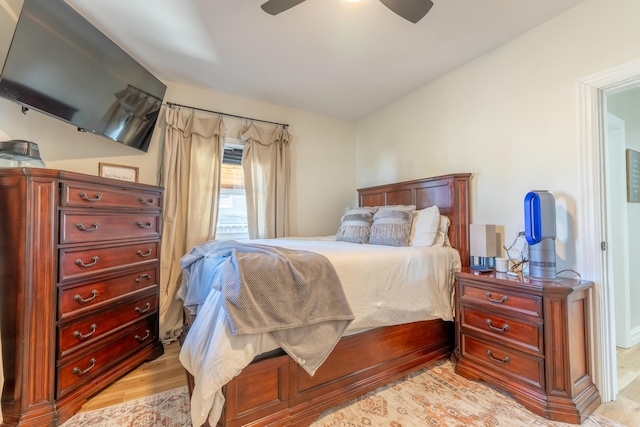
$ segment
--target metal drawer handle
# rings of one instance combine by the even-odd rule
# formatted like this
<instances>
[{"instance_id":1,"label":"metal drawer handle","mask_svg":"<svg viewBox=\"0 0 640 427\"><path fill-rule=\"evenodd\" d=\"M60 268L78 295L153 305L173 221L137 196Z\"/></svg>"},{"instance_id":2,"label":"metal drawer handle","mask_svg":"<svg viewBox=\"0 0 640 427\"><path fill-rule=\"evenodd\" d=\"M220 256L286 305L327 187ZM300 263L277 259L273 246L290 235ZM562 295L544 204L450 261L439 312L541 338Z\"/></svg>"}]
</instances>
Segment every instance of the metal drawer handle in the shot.
<instances>
[{"instance_id":1,"label":"metal drawer handle","mask_svg":"<svg viewBox=\"0 0 640 427\"><path fill-rule=\"evenodd\" d=\"M138 221L136 224L139 228L148 229L153 227L153 223L152 222L148 222L143 224L142 222Z\"/></svg>"},{"instance_id":2,"label":"metal drawer handle","mask_svg":"<svg viewBox=\"0 0 640 427\"><path fill-rule=\"evenodd\" d=\"M135 311L140 314L144 314L149 311L151 307L150 303L147 302L145 306L145 309L141 309L140 307L135 307Z\"/></svg>"},{"instance_id":3,"label":"metal drawer handle","mask_svg":"<svg viewBox=\"0 0 640 427\"><path fill-rule=\"evenodd\" d=\"M155 204L155 200L153 199L149 199L148 201L141 197L140 196L139 201L140 203L144 205L153 205Z\"/></svg>"},{"instance_id":4,"label":"metal drawer handle","mask_svg":"<svg viewBox=\"0 0 640 427\"><path fill-rule=\"evenodd\" d=\"M78 194L83 200L91 202L96 202L101 200L102 196L100 193L96 193L96 195L94 198L90 198L83 192L78 193Z\"/></svg>"},{"instance_id":5,"label":"metal drawer handle","mask_svg":"<svg viewBox=\"0 0 640 427\"><path fill-rule=\"evenodd\" d=\"M97 263L99 259L97 255L92 258L92 262L86 264L80 259L79 258L75 260L75 264L84 268L88 268L93 266Z\"/></svg>"},{"instance_id":6,"label":"metal drawer handle","mask_svg":"<svg viewBox=\"0 0 640 427\"><path fill-rule=\"evenodd\" d=\"M77 223L76 222L75 227L81 231L90 232L97 230L99 227L99 223L95 222L94 222L90 228L85 228L85 226L81 223Z\"/></svg>"},{"instance_id":7,"label":"metal drawer handle","mask_svg":"<svg viewBox=\"0 0 640 427\"><path fill-rule=\"evenodd\" d=\"M151 276L148 274L143 274L139 276L135 279L136 284L141 282L143 278L149 280L151 280Z\"/></svg>"},{"instance_id":8,"label":"metal drawer handle","mask_svg":"<svg viewBox=\"0 0 640 427\"><path fill-rule=\"evenodd\" d=\"M139 343L145 342L144 341L150 337L150 330L147 329L146 331L146 335L143 337L138 336L140 335L135 335L134 339L135 338Z\"/></svg>"},{"instance_id":9,"label":"metal drawer handle","mask_svg":"<svg viewBox=\"0 0 640 427\"><path fill-rule=\"evenodd\" d=\"M493 299L490 292L488 292L484 295L492 302L497 303L503 303L507 301L509 296L503 295L501 299L497 300L498 299Z\"/></svg>"},{"instance_id":10,"label":"metal drawer handle","mask_svg":"<svg viewBox=\"0 0 640 427\"><path fill-rule=\"evenodd\" d=\"M490 359L495 362L498 363L506 364L507 363L511 360L510 359L507 355L502 359L495 358L492 354L491 350L487 350L487 354Z\"/></svg>"},{"instance_id":11,"label":"metal drawer handle","mask_svg":"<svg viewBox=\"0 0 640 427\"><path fill-rule=\"evenodd\" d=\"M144 253L140 250L138 250L137 249L136 254L142 257L147 257L151 255L152 254L152 250L150 247L146 253Z\"/></svg>"},{"instance_id":12,"label":"metal drawer handle","mask_svg":"<svg viewBox=\"0 0 640 427\"><path fill-rule=\"evenodd\" d=\"M510 328L508 324L505 323L502 328L497 327L492 325L492 321L490 319L486 319L486 322L490 329L500 332L507 332L509 329Z\"/></svg>"},{"instance_id":13,"label":"metal drawer handle","mask_svg":"<svg viewBox=\"0 0 640 427\"><path fill-rule=\"evenodd\" d=\"M93 358L90 361L90 366L84 370L82 370L78 367L74 367L72 373L79 376L85 375L87 373L95 366L96 360L97 359Z\"/></svg>"},{"instance_id":14,"label":"metal drawer handle","mask_svg":"<svg viewBox=\"0 0 640 427\"><path fill-rule=\"evenodd\" d=\"M78 294L75 295L73 299L78 302L81 303L86 303L91 301L97 297L98 293L98 291L94 289L94 290L91 291L91 297L84 299Z\"/></svg>"},{"instance_id":15,"label":"metal drawer handle","mask_svg":"<svg viewBox=\"0 0 640 427\"><path fill-rule=\"evenodd\" d=\"M83 340L91 336L95 333L97 329L97 325L95 323L90 326L91 330L90 332L86 334L82 334L81 332L77 331L76 330L73 334L74 338L78 339Z\"/></svg>"}]
</instances>

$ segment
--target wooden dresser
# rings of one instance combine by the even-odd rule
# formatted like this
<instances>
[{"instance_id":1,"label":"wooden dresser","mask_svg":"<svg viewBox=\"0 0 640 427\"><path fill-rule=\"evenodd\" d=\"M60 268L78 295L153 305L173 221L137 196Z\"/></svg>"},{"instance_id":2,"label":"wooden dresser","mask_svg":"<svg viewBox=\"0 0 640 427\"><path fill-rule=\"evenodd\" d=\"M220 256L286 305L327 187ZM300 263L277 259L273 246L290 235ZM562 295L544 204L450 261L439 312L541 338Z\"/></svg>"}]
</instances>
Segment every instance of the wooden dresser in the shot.
<instances>
[{"instance_id":1,"label":"wooden dresser","mask_svg":"<svg viewBox=\"0 0 640 427\"><path fill-rule=\"evenodd\" d=\"M480 273L465 269L456 276L456 347L453 355L457 373L467 378L484 380L513 394L515 399L533 412L552 420L580 424L601 404L600 395L592 381L590 351L589 294L592 283L563 278L541 281L527 278L509 276L505 273Z\"/></svg>"},{"instance_id":2,"label":"wooden dresser","mask_svg":"<svg viewBox=\"0 0 640 427\"><path fill-rule=\"evenodd\" d=\"M57 170L28 168L0 169L0 321L5 381L2 399L3 426L56 426L73 415L89 397L141 364L162 354L164 349L158 338L159 276L162 188Z\"/></svg>"}]
</instances>

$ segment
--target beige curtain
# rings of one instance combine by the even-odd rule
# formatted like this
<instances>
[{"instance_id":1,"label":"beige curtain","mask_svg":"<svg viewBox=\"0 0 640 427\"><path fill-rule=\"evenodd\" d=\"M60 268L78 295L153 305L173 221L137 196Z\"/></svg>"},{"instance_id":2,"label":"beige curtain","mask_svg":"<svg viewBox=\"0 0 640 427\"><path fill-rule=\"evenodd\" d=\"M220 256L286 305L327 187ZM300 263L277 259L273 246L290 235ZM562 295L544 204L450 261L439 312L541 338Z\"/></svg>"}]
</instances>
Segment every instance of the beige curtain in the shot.
<instances>
[{"instance_id":1,"label":"beige curtain","mask_svg":"<svg viewBox=\"0 0 640 427\"><path fill-rule=\"evenodd\" d=\"M163 151L163 159L161 183L165 188L163 218L163 234L161 259L160 336L165 343L178 338L182 325L182 302L176 299L176 294L181 283L182 272L179 260L194 246L214 238L216 229L222 158L224 146L225 125L220 117L198 117L193 113L167 107L165 116L166 124Z\"/></svg>"},{"instance_id":2,"label":"beige curtain","mask_svg":"<svg viewBox=\"0 0 640 427\"><path fill-rule=\"evenodd\" d=\"M247 199L248 223L250 239L285 237L289 235L290 160L290 145L291 137L287 129L281 126L270 129L263 129L252 123L244 128L242 132L242 139L246 140L242 161Z\"/></svg>"}]
</instances>

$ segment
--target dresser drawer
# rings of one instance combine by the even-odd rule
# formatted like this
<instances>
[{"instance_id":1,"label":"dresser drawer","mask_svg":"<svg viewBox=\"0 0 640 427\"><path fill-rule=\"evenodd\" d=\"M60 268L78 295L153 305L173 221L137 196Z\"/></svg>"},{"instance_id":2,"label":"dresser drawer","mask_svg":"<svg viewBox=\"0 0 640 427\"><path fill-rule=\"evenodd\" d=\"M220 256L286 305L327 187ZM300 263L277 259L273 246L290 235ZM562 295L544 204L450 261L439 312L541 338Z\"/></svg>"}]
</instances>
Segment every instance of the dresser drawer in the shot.
<instances>
[{"instance_id":1,"label":"dresser drawer","mask_svg":"<svg viewBox=\"0 0 640 427\"><path fill-rule=\"evenodd\" d=\"M460 301L462 302L486 304L497 310L504 310L504 312L516 312L519 316L523 314L539 318L543 318L542 305L542 298L537 296L515 292L507 290L494 290L489 287L474 286L463 281L460 283L461 291Z\"/></svg>"},{"instance_id":2,"label":"dresser drawer","mask_svg":"<svg viewBox=\"0 0 640 427\"><path fill-rule=\"evenodd\" d=\"M494 313L482 310L475 307L468 307L461 304L460 322L464 332L472 331L482 336L489 341L500 341L506 345L520 347L521 350L539 355L543 355L543 325L540 323L521 321L511 317L498 315Z\"/></svg>"},{"instance_id":3,"label":"dresser drawer","mask_svg":"<svg viewBox=\"0 0 640 427\"><path fill-rule=\"evenodd\" d=\"M122 208L149 209L160 210L161 193L138 191L134 189L127 190L101 186L72 181L61 181L61 206L76 207L107 208Z\"/></svg>"},{"instance_id":4,"label":"dresser drawer","mask_svg":"<svg viewBox=\"0 0 640 427\"><path fill-rule=\"evenodd\" d=\"M126 239L134 240L139 239L150 239L159 238L161 231L161 222L160 213L148 212L126 213L110 213L86 211L62 211L60 219L60 244L110 241Z\"/></svg>"},{"instance_id":5,"label":"dresser drawer","mask_svg":"<svg viewBox=\"0 0 640 427\"><path fill-rule=\"evenodd\" d=\"M462 336L461 348L462 356L478 363L484 366L484 368L478 368L491 372L498 372L497 377L507 376L530 387L534 387L540 390L544 390L544 362L542 358L533 356L496 344L491 343L471 337L464 334Z\"/></svg>"},{"instance_id":6,"label":"dresser drawer","mask_svg":"<svg viewBox=\"0 0 640 427\"><path fill-rule=\"evenodd\" d=\"M98 273L105 273L131 267L139 266L143 268L152 264L159 262L159 241L86 248L65 248L59 250L59 283L75 279L86 278Z\"/></svg>"},{"instance_id":7,"label":"dresser drawer","mask_svg":"<svg viewBox=\"0 0 640 427\"><path fill-rule=\"evenodd\" d=\"M157 268L146 268L139 271L110 279L89 283L84 283L79 285L61 286L58 289L58 319L61 320L80 315L88 311L92 311L113 303L122 298L132 294L142 292L149 287L157 284Z\"/></svg>"},{"instance_id":8,"label":"dresser drawer","mask_svg":"<svg viewBox=\"0 0 640 427\"><path fill-rule=\"evenodd\" d=\"M113 340L104 340L87 352L70 359L57 367L57 384L56 393L58 399L62 397L77 387L87 383L106 371L112 366L116 365L129 355L147 345L152 344L157 337L157 317L153 316L144 319Z\"/></svg>"},{"instance_id":9,"label":"dresser drawer","mask_svg":"<svg viewBox=\"0 0 640 427\"><path fill-rule=\"evenodd\" d=\"M130 323L156 311L158 307L158 303L157 286L155 292L123 304L98 313L94 316L86 316L78 320L66 323L58 327L58 357L64 357L77 348L84 345L89 345L101 337L114 331Z\"/></svg>"}]
</instances>

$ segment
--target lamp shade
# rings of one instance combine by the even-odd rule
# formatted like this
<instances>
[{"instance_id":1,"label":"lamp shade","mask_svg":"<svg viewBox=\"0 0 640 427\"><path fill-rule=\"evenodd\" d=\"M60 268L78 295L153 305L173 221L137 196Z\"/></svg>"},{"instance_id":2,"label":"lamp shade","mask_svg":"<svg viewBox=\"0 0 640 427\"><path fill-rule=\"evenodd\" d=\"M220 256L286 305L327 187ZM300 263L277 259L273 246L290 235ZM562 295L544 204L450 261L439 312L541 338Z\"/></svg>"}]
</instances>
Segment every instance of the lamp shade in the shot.
<instances>
[{"instance_id":1,"label":"lamp shade","mask_svg":"<svg viewBox=\"0 0 640 427\"><path fill-rule=\"evenodd\" d=\"M497 241L496 226L494 225L480 224L470 224L470 255L473 257L497 257Z\"/></svg>"}]
</instances>

